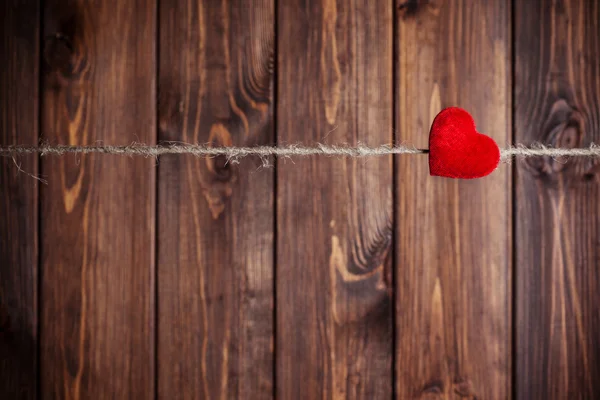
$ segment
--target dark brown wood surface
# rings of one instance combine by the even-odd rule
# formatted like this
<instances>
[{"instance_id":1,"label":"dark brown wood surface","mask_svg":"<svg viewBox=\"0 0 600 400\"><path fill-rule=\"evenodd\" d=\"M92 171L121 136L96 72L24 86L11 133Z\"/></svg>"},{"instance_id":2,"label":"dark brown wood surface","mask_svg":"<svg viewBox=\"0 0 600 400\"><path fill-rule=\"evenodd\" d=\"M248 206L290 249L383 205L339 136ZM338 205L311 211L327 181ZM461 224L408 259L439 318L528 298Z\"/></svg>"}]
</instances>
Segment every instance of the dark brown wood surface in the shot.
<instances>
[{"instance_id":1,"label":"dark brown wood surface","mask_svg":"<svg viewBox=\"0 0 600 400\"><path fill-rule=\"evenodd\" d=\"M155 167L156 161L151 159L93 155L93 156L44 157L41 171L49 183L41 189L40 247L41 267L41 390L44 398L120 398L147 399L154 395L154 355ZM155 10L153 1L88 0L73 1L47 0L44 9L44 36L56 36L44 49L43 101L41 134L48 142L74 145L104 143L125 145L135 141L151 144L155 142Z\"/></svg>"},{"instance_id":2,"label":"dark brown wood surface","mask_svg":"<svg viewBox=\"0 0 600 400\"><path fill-rule=\"evenodd\" d=\"M600 394L600 160L535 158L502 165L487 178L465 181L430 177L426 155L350 159L319 157L269 160L276 168L264 168L258 158L247 158L236 164L223 159L175 155L152 159L102 155L0 157L0 399L102 399L106 398L297 399L596 399ZM445 106L461 106L473 114L479 131L493 137L500 146L541 142L562 147L583 147L600 142L600 2L593 0L470 1L270 0L7 0L0 2L0 145L15 144L122 144L168 141L232 145L402 143L427 148L431 120Z\"/></svg>"},{"instance_id":3,"label":"dark brown wood surface","mask_svg":"<svg viewBox=\"0 0 600 400\"><path fill-rule=\"evenodd\" d=\"M37 288L38 247L37 242L38 212L38 182L28 175L38 175L38 163L35 157L13 158L0 156L0 397L12 399L35 399L37 380L37 327L38 323ZM38 138L38 94L39 6L37 0L8 0L0 2L0 84L0 145L23 144L36 145Z\"/></svg>"},{"instance_id":4,"label":"dark brown wood surface","mask_svg":"<svg viewBox=\"0 0 600 400\"><path fill-rule=\"evenodd\" d=\"M600 388L600 161L592 159L555 160L547 158L517 164L516 189L516 339L516 399L598 399ZM524 143L540 142L562 147L581 147L600 142L600 5L596 0L537 1L515 2L515 141Z\"/></svg>"},{"instance_id":5,"label":"dark brown wood surface","mask_svg":"<svg viewBox=\"0 0 600 400\"><path fill-rule=\"evenodd\" d=\"M273 348L274 170L261 168L260 160L245 159L239 164L228 163L226 159L169 156L161 158L159 168L158 235L158 325L158 397L163 399L182 398L224 399L233 398L264 399L273 397ZM216 146L273 144L273 106L274 4L272 0L253 1L251 8L245 0L180 0L160 3L159 122L159 140L211 143Z\"/></svg>"},{"instance_id":6,"label":"dark brown wood surface","mask_svg":"<svg viewBox=\"0 0 600 400\"><path fill-rule=\"evenodd\" d=\"M277 161L277 283L276 294L277 324L276 353L277 399L350 398L386 399L392 396L392 357L393 353L391 259L393 217L392 210L392 157L350 160L321 157ZM339 143L379 145L392 142L392 8L390 2L317 0L292 0L278 2L278 51L277 138L279 143Z\"/></svg>"},{"instance_id":7,"label":"dark brown wood surface","mask_svg":"<svg viewBox=\"0 0 600 400\"><path fill-rule=\"evenodd\" d=\"M469 181L430 177L427 156L398 157L397 172L396 326L397 398L438 398L507 399L511 392L511 168L503 164L487 178ZM458 106L471 111L479 131L490 136L503 146L510 141L510 51L509 8L505 0L482 2L433 2L400 9L397 16L397 96L396 119L400 142L413 144L419 148L427 148L430 122L443 107Z\"/></svg>"}]
</instances>

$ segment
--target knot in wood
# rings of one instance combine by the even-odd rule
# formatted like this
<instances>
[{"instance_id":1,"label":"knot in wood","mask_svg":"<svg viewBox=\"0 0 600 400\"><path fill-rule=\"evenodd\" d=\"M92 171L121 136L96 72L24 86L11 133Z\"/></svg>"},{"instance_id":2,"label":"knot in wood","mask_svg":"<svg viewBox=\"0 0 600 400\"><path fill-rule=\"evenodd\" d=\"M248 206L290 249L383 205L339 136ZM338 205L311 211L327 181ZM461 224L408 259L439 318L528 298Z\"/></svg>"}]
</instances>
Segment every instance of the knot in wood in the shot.
<instances>
[{"instance_id":1,"label":"knot in wood","mask_svg":"<svg viewBox=\"0 0 600 400\"><path fill-rule=\"evenodd\" d=\"M407 0L402 2L398 5L398 9L400 13L401 18L406 19L412 18L417 16L417 15L425 10L428 10L435 15L439 10L439 4L435 4L435 0Z\"/></svg>"},{"instance_id":2,"label":"knot in wood","mask_svg":"<svg viewBox=\"0 0 600 400\"><path fill-rule=\"evenodd\" d=\"M442 398L444 393L444 382L441 380L432 380L424 385L421 391L421 395L419 397L422 399L433 399Z\"/></svg>"},{"instance_id":3,"label":"knot in wood","mask_svg":"<svg viewBox=\"0 0 600 400\"><path fill-rule=\"evenodd\" d=\"M232 164L236 163L237 161L226 156L207 157L206 164L208 170L212 175L213 181L224 183L236 181ZM209 136L209 141L213 147L228 147L233 145L232 135L226 126L222 123L214 123L211 128Z\"/></svg>"},{"instance_id":4,"label":"knot in wood","mask_svg":"<svg viewBox=\"0 0 600 400\"><path fill-rule=\"evenodd\" d=\"M411 17L417 14L417 13L421 7L420 7L423 3L427 3L427 0L407 0L398 5L398 9L403 13L402 16L405 17Z\"/></svg>"},{"instance_id":5,"label":"knot in wood","mask_svg":"<svg viewBox=\"0 0 600 400\"><path fill-rule=\"evenodd\" d=\"M73 73L73 68L72 63L74 52L74 48L73 43L69 37L62 33L58 32L45 38L44 44L43 55L44 61L47 67L51 71L55 71L59 73L63 76L70 77Z\"/></svg>"},{"instance_id":6,"label":"knot in wood","mask_svg":"<svg viewBox=\"0 0 600 400\"><path fill-rule=\"evenodd\" d=\"M574 149L587 146L585 138L585 118L584 114L565 100L561 98L554 102L543 126L542 143L549 146L559 148ZM534 176L550 186L556 186L561 180L571 184L578 182L594 180L598 175L598 161L589 158L547 157L532 157L525 160L524 167Z\"/></svg>"},{"instance_id":7,"label":"knot in wood","mask_svg":"<svg viewBox=\"0 0 600 400\"><path fill-rule=\"evenodd\" d=\"M226 182L233 181L234 175L234 169L231 160L228 160L226 156L216 156L207 158L207 162L206 162L208 170L212 173L214 179L220 182Z\"/></svg>"}]
</instances>

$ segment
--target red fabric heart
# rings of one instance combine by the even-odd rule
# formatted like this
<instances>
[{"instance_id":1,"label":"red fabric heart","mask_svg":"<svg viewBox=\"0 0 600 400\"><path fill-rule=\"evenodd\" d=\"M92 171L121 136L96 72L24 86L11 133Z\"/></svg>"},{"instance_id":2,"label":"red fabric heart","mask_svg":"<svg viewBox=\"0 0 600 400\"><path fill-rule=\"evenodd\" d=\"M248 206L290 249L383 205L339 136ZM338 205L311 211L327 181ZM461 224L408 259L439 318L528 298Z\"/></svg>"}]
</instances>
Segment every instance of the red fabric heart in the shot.
<instances>
[{"instance_id":1,"label":"red fabric heart","mask_svg":"<svg viewBox=\"0 0 600 400\"><path fill-rule=\"evenodd\" d=\"M432 124L429 139L429 161L430 175L463 179L472 179L486 176L496 169L500 160L500 149L493 139L476 131L474 120L468 112L458 107L451 107L443 110L437 115Z\"/></svg>"}]
</instances>

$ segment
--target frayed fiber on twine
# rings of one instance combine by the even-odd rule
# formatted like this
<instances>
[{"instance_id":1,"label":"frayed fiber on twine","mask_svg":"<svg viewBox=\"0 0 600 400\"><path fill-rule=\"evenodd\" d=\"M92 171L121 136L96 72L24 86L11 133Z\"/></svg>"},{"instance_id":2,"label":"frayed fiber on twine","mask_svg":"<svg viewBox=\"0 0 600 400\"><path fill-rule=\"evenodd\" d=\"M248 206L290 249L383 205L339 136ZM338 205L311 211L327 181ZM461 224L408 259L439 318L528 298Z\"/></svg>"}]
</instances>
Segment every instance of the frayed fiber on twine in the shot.
<instances>
[{"instance_id":1,"label":"frayed fiber on twine","mask_svg":"<svg viewBox=\"0 0 600 400\"><path fill-rule=\"evenodd\" d=\"M593 143L587 148L555 148L540 144L533 144L530 148L523 145L519 145L501 150L501 157L503 161L507 161L512 157L525 157L523 158L544 156L549 157L600 157L600 146Z\"/></svg>"}]
</instances>

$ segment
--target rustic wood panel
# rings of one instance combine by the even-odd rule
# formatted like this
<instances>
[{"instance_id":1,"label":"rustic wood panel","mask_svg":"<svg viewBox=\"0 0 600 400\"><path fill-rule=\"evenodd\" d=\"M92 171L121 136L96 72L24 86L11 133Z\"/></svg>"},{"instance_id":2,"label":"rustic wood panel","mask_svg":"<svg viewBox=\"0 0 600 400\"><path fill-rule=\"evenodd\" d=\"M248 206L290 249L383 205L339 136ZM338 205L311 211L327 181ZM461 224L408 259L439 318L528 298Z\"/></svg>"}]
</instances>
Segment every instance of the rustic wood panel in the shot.
<instances>
[{"instance_id":1,"label":"rustic wood panel","mask_svg":"<svg viewBox=\"0 0 600 400\"><path fill-rule=\"evenodd\" d=\"M154 310L155 160L104 155L94 156L43 158L42 171L49 183L41 189L40 245L42 297L41 317L41 392L48 398L151 398L154 394ZM44 50L46 65L43 82L42 135L49 142L72 145L102 143L123 145L138 141L150 144L155 143L155 6L152 0L123 1L117 0L49 0L44 3L44 35L56 35Z\"/></svg>"},{"instance_id":2,"label":"rustic wood panel","mask_svg":"<svg viewBox=\"0 0 600 400\"><path fill-rule=\"evenodd\" d=\"M15 159L1 156L0 164L0 397L10 399L33 399L36 395L37 377L36 373L37 357L36 343L37 337L37 269L38 265L37 212L38 182L27 174L38 175L37 157L26 157ZM37 1L6 0L0 4L0 59L2 63L0 70L0 144L37 144L38 134L39 30L39 6Z\"/></svg>"},{"instance_id":3,"label":"rustic wood panel","mask_svg":"<svg viewBox=\"0 0 600 400\"><path fill-rule=\"evenodd\" d=\"M277 187L277 328L276 351L277 397L286 399L341 398L390 398L392 394L392 310L390 273L393 217L392 210L392 158L340 159L315 157L307 159L278 160ZM301 143L309 145L316 142L378 145L392 142L392 6L390 2L318 0L280 1L278 11L278 89L277 136L279 143Z\"/></svg>"},{"instance_id":4,"label":"rustic wood panel","mask_svg":"<svg viewBox=\"0 0 600 400\"><path fill-rule=\"evenodd\" d=\"M517 167L516 186L516 366L516 397L520 399L595 399L600 391L600 231L600 162L596 159L553 160L548 158L520 162ZM595 0L549 1L515 2L515 117L516 141L524 143L540 142L562 147L581 147L600 142L600 4Z\"/></svg>"},{"instance_id":5,"label":"rustic wood panel","mask_svg":"<svg viewBox=\"0 0 600 400\"><path fill-rule=\"evenodd\" d=\"M451 398L506 399L511 395L511 168L503 164L487 178L474 180L455 180L429 176L427 157L399 157L397 165L397 217L396 288L397 343L397 398ZM397 17L397 99L396 118L399 140L427 149L429 129L436 114L444 107L459 106L472 113L479 131L492 137L502 146L510 141L510 48L509 3L502 0L480 2L424 2L400 8Z\"/></svg>"},{"instance_id":6,"label":"rustic wood panel","mask_svg":"<svg viewBox=\"0 0 600 400\"><path fill-rule=\"evenodd\" d=\"M244 159L238 165L221 158L197 158L189 156L161 157L159 169L159 246L158 297L159 301L158 392L160 398L200 398L213 399L236 398L271 399L273 391L274 170L261 168L260 160ZM274 2L270 0L253 1L251 7L246 0L180 0L160 2L159 140L210 143L216 146L273 144L273 106Z\"/></svg>"}]
</instances>

